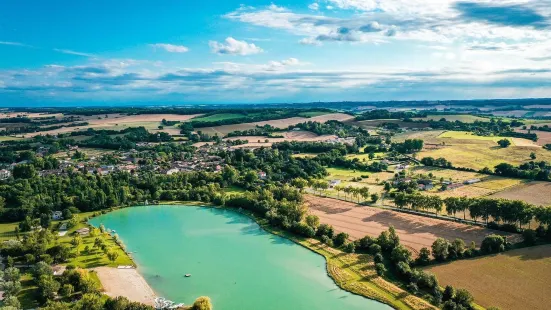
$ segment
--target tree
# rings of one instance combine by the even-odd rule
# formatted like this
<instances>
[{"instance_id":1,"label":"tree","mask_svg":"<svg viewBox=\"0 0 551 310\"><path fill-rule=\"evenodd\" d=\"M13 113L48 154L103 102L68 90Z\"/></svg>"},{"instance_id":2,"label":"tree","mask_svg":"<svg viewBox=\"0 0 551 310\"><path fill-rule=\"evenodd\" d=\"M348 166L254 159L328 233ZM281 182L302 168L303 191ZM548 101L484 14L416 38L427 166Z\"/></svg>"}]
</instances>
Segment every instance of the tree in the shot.
<instances>
[{"instance_id":1,"label":"tree","mask_svg":"<svg viewBox=\"0 0 551 310\"><path fill-rule=\"evenodd\" d=\"M65 284L61 287L60 292L60 293L63 297L67 298L73 294L74 290L74 289L73 285L69 284Z\"/></svg>"},{"instance_id":2,"label":"tree","mask_svg":"<svg viewBox=\"0 0 551 310\"><path fill-rule=\"evenodd\" d=\"M210 298L205 296L200 296L202 297L197 298L194 303L192 307L192 310L212 310L212 304Z\"/></svg>"},{"instance_id":3,"label":"tree","mask_svg":"<svg viewBox=\"0 0 551 310\"><path fill-rule=\"evenodd\" d=\"M354 253L355 251L355 243L353 242L347 242L344 246L344 251L347 253Z\"/></svg>"},{"instance_id":4,"label":"tree","mask_svg":"<svg viewBox=\"0 0 551 310\"><path fill-rule=\"evenodd\" d=\"M302 178L295 178L291 183L293 186L297 188L302 192L304 188L306 188L308 185L308 181Z\"/></svg>"},{"instance_id":5,"label":"tree","mask_svg":"<svg viewBox=\"0 0 551 310\"><path fill-rule=\"evenodd\" d=\"M511 145L511 143L509 139L502 139L497 142L502 148L506 148Z\"/></svg>"},{"instance_id":6,"label":"tree","mask_svg":"<svg viewBox=\"0 0 551 310\"><path fill-rule=\"evenodd\" d=\"M109 251L107 254L108 259L112 262L113 262L119 257L119 253L116 251Z\"/></svg>"},{"instance_id":7,"label":"tree","mask_svg":"<svg viewBox=\"0 0 551 310\"><path fill-rule=\"evenodd\" d=\"M41 275L37 283L39 296L45 301L45 300L54 299L56 294L60 287L60 283L55 280L52 275Z\"/></svg>"},{"instance_id":8,"label":"tree","mask_svg":"<svg viewBox=\"0 0 551 310\"><path fill-rule=\"evenodd\" d=\"M466 307L470 307L470 306L474 299L471 294L467 290L463 289L458 289L455 293L454 301L458 304L463 306Z\"/></svg>"},{"instance_id":9,"label":"tree","mask_svg":"<svg viewBox=\"0 0 551 310\"><path fill-rule=\"evenodd\" d=\"M15 296L7 296L2 300L3 305L0 309L5 310L3 309L8 310L12 309L16 310L17 309L21 309L21 305L17 297Z\"/></svg>"},{"instance_id":10,"label":"tree","mask_svg":"<svg viewBox=\"0 0 551 310\"><path fill-rule=\"evenodd\" d=\"M377 263L375 266L376 271L378 276L383 276L386 272L387 270L384 264L382 263Z\"/></svg>"},{"instance_id":11,"label":"tree","mask_svg":"<svg viewBox=\"0 0 551 310\"><path fill-rule=\"evenodd\" d=\"M335 236L334 243L335 247L339 247L343 245L346 241L348 239L349 235L343 232L341 232Z\"/></svg>"},{"instance_id":12,"label":"tree","mask_svg":"<svg viewBox=\"0 0 551 310\"><path fill-rule=\"evenodd\" d=\"M444 261L448 258L449 252L449 242L446 240L442 238L437 238L434 242L431 247L432 249L432 254L434 258L440 261Z\"/></svg>"},{"instance_id":13,"label":"tree","mask_svg":"<svg viewBox=\"0 0 551 310\"><path fill-rule=\"evenodd\" d=\"M320 225L319 226L316 235L319 237L326 236L331 239L332 239L334 235L334 231L333 227L327 224L322 224Z\"/></svg>"},{"instance_id":14,"label":"tree","mask_svg":"<svg viewBox=\"0 0 551 310\"><path fill-rule=\"evenodd\" d=\"M530 158L533 160L534 160L538 157L537 156L535 152L531 152L530 154Z\"/></svg>"},{"instance_id":15,"label":"tree","mask_svg":"<svg viewBox=\"0 0 551 310\"><path fill-rule=\"evenodd\" d=\"M391 260L396 263L400 262L404 262L408 264L411 262L411 252L401 245L399 245L393 249L391 255Z\"/></svg>"},{"instance_id":16,"label":"tree","mask_svg":"<svg viewBox=\"0 0 551 310\"><path fill-rule=\"evenodd\" d=\"M442 300L445 301L452 300L455 296L455 290L452 286L448 285L447 285L444 290Z\"/></svg>"},{"instance_id":17,"label":"tree","mask_svg":"<svg viewBox=\"0 0 551 310\"><path fill-rule=\"evenodd\" d=\"M379 195L377 193L373 193L372 195L371 193L371 201L372 203L376 203L379 199Z\"/></svg>"},{"instance_id":18,"label":"tree","mask_svg":"<svg viewBox=\"0 0 551 310\"><path fill-rule=\"evenodd\" d=\"M75 310L102 310L103 308L103 302L100 295L98 294L88 293L90 294L84 294L82 298L75 304L74 309Z\"/></svg>"},{"instance_id":19,"label":"tree","mask_svg":"<svg viewBox=\"0 0 551 310\"><path fill-rule=\"evenodd\" d=\"M419 265L427 265L430 261L430 250L427 248L425 247L421 248L421 249L417 258L416 261Z\"/></svg>"},{"instance_id":20,"label":"tree","mask_svg":"<svg viewBox=\"0 0 551 310\"><path fill-rule=\"evenodd\" d=\"M320 220L319 222L319 217L311 214L306 216L305 220L308 226L313 227L311 228L315 229L319 226Z\"/></svg>"},{"instance_id":21,"label":"tree","mask_svg":"<svg viewBox=\"0 0 551 310\"><path fill-rule=\"evenodd\" d=\"M501 252L505 250L505 240L502 236L493 234L488 236L482 241L481 248L480 247L481 252L489 254L490 253L496 253Z\"/></svg>"}]
</instances>

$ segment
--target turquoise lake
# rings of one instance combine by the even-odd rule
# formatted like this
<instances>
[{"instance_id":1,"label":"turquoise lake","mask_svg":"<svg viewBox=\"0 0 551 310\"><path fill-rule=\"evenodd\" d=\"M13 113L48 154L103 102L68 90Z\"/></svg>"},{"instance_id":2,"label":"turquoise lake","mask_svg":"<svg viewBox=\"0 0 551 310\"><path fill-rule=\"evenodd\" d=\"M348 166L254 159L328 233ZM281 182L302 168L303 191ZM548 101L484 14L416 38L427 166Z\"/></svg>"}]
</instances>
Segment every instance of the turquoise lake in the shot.
<instances>
[{"instance_id":1,"label":"turquoise lake","mask_svg":"<svg viewBox=\"0 0 551 310\"><path fill-rule=\"evenodd\" d=\"M251 219L234 211L203 207L151 206L127 208L91 219L91 224L98 226L102 223L106 228L115 230L133 256L139 271L158 295L174 301L190 304L199 296L210 296L215 310L268 310L295 309L299 310L326 309L370 309L375 310L391 308L381 303L340 290L326 273L325 258L288 240L264 231ZM183 276L191 273L189 279Z\"/></svg>"}]
</instances>

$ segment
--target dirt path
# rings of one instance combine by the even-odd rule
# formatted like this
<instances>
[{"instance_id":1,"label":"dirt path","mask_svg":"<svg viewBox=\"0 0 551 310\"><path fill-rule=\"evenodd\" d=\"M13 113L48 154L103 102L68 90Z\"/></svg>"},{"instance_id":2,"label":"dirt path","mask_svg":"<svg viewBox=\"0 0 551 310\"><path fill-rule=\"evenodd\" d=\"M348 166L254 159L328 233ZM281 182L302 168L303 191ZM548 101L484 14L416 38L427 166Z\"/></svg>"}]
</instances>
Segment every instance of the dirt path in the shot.
<instances>
[{"instance_id":1,"label":"dirt path","mask_svg":"<svg viewBox=\"0 0 551 310\"><path fill-rule=\"evenodd\" d=\"M348 233L352 239L358 239L367 235L375 237L391 226L395 228L403 245L417 253L423 247L430 248L433 242L439 237L451 240L462 238L468 246L473 240L479 247L483 239L490 234L496 234L507 235L516 239L517 235L499 232L476 226L471 226L463 224L416 215L408 214L372 207L360 206L354 203L328 198L319 197L311 195L305 195L306 201L310 208L310 213L316 215L320 218L320 222L332 225L336 231Z\"/></svg>"},{"instance_id":2,"label":"dirt path","mask_svg":"<svg viewBox=\"0 0 551 310\"><path fill-rule=\"evenodd\" d=\"M154 305L155 293L136 269L121 269L106 267L100 267L93 269L96 271L104 289L106 295L113 297L123 296L132 301L140 302L149 305Z\"/></svg>"}]
</instances>

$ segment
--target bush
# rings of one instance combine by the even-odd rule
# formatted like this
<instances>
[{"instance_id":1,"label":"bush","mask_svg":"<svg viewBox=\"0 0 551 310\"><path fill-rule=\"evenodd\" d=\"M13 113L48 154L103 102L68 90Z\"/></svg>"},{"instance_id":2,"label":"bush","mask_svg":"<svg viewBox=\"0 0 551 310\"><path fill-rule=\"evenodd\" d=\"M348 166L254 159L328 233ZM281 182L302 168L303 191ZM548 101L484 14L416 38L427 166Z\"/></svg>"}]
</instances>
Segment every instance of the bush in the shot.
<instances>
[{"instance_id":1,"label":"bush","mask_svg":"<svg viewBox=\"0 0 551 310\"><path fill-rule=\"evenodd\" d=\"M474 299L471 294L467 290L463 289L458 289L455 294L454 300L456 303L465 307L470 307L470 306Z\"/></svg>"},{"instance_id":2,"label":"bush","mask_svg":"<svg viewBox=\"0 0 551 310\"><path fill-rule=\"evenodd\" d=\"M301 236L308 237L306 238L311 238L315 236L315 232L313 228L305 223L299 222L295 222L292 226L291 228L293 232Z\"/></svg>"},{"instance_id":3,"label":"bush","mask_svg":"<svg viewBox=\"0 0 551 310\"><path fill-rule=\"evenodd\" d=\"M443 301L447 301L452 300L455 296L455 290L452 286L448 285L447 285L444 290L442 298Z\"/></svg>"},{"instance_id":4,"label":"bush","mask_svg":"<svg viewBox=\"0 0 551 310\"><path fill-rule=\"evenodd\" d=\"M374 262L377 263L382 263L384 260L383 256L381 255L383 254L378 253L374 255Z\"/></svg>"}]
</instances>

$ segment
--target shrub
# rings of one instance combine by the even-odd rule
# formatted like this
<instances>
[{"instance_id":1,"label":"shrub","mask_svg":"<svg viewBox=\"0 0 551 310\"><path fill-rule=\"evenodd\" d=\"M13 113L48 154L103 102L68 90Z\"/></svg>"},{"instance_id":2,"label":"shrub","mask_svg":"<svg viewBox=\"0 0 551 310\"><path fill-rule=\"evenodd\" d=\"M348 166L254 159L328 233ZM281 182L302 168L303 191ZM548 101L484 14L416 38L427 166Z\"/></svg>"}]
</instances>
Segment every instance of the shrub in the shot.
<instances>
[{"instance_id":1,"label":"shrub","mask_svg":"<svg viewBox=\"0 0 551 310\"><path fill-rule=\"evenodd\" d=\"M383 256L379 253L378 253L374 255L374 262L377 263L382 263L384 260Z\"/></svg>"},{"instance_id":2,"label":"shrub","mask_svg":"<svg viewBox=\"0 0 551 310\"><path fill-rule=\"evenodd\" d=\"M455 290L452 286L448 285L447 285L444 290L443 295L442 297L443 301L447 301L452 300L455 296Z\"/></svg>"},{"instance_id":3,"label":"shrub","mask_svg":"<svg viewBox=\"0 0 551 310\"><path fill-rule=\"evenodd\" d=\"M420 250L419 255L416 260L416 263L420 265L428 265L426 264L430 263L430 251L428 248L424 247Z\"/></svg>"}]
</instances>

